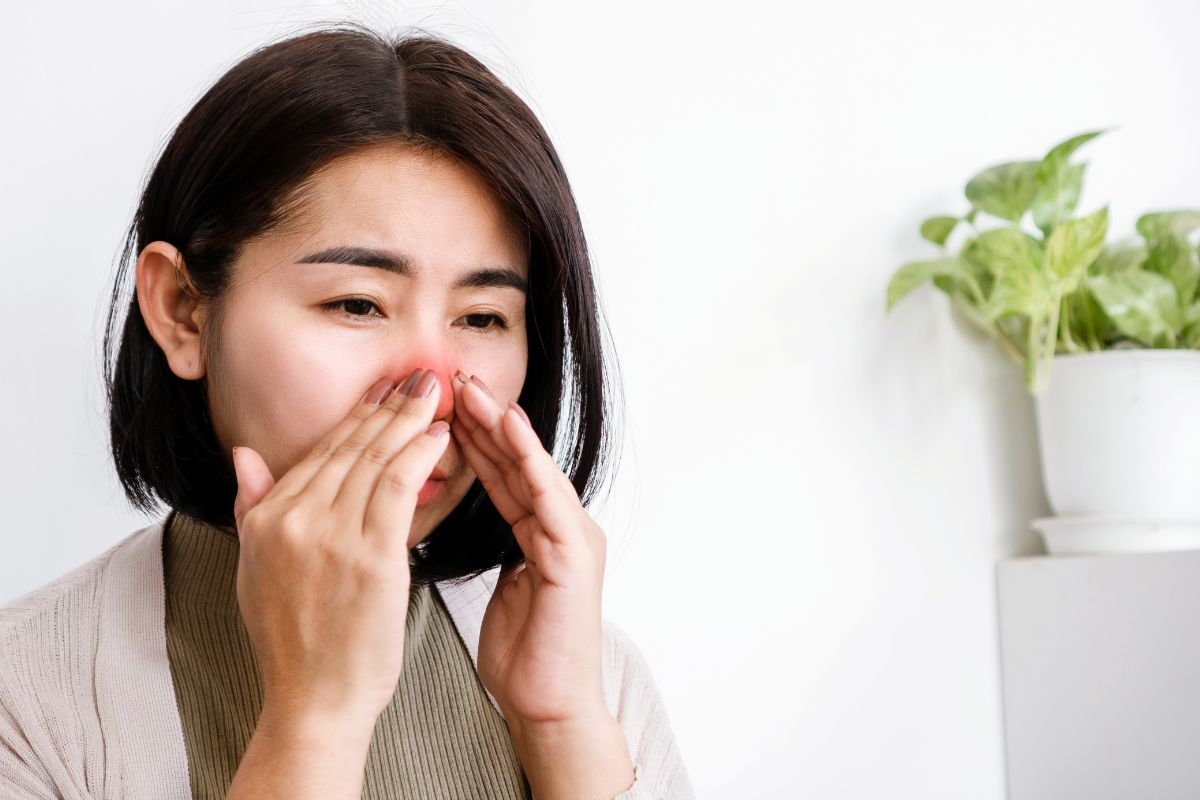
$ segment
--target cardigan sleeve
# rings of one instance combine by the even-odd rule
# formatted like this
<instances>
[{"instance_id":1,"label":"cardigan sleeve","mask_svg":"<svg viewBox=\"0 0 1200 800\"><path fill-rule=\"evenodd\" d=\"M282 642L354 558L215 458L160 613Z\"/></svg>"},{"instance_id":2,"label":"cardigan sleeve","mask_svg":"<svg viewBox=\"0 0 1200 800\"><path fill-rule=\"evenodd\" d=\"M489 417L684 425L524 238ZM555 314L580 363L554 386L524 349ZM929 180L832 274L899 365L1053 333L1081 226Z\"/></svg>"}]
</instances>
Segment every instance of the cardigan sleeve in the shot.
<instances>
[{"instance_id":1,"label":"cardigan sleeve","mask_svg":"<svg viewBox=\"0 0 1200 800\"><path fill-rule=\"evenodd\" d=\"M0 797L16 800L58 800L58 796L52 788L49 775L31 759L28 750L15 735L15 731L5 711L0 723Z\"/></svg>"},{"instance_id":2,"label":"cardigan sleeve","mask_svg":"<svg viewBox=\"0 0 1200 800\"><path fill-rule=\"evenodd\" d=\"M105 792L108 763L104 753L92 679L97 636L96 613L97 565L94 561L0 607L0 798L18 800L114 800L112 792Z\"/></svg>"},{"instance_id":3,"label":"cardigan sleeve","mask_svg":"<svg viewBox=\"0 0 1200 800\"><path fill-rule=\"evenodd\" d=\"M604 666L612 678L606 685L607 701L625 735L635 773L634 783L613 800L694 800L695 796L673 733L668 715L648 665L637 646L620 628L605 619Z\"/></svg>"}]
</instances>

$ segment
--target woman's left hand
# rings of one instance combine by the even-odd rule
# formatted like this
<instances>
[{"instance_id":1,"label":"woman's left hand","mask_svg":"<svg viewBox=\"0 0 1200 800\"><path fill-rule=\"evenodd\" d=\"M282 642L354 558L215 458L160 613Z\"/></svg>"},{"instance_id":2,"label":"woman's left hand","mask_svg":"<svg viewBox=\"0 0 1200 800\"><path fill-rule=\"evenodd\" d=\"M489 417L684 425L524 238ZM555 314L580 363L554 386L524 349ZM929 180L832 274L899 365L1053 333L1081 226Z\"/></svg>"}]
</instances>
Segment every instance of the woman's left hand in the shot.
<instances>
[{"instance_id":1,"label":"woman's left hand","mask_svg":"<svg viewBox=\"0 0 1200 800\"><path fill-rule=\"evenodd\" d=\"M501 407L480 379L468 380L461 372L454 377L456 414L452 430L469 463L500 514L511 526L526 561L513 569L503 569L483 617L478 653L479 677L506 712L529 724L583 721L608 714L603 697L601 653L601 596L607 536L582 505L575 488L544 447L517 404Z\"/></svg>"},{"instance_id":2,"label":"woman's left hand","mask_svg":"<svg viewBox=\"0 0 1200 800\"><path fill-rule=\"evenodd\" d=\"M478 671L482 682L501 706L534 795L542 800L614 797L631 786L637 779L622 728L606 706L603 692L601 596L607 537L582 506L574 486L542 445L523 410L514 402L502 408L482 381L458 373L452 383L455 393L454 436L498 511L511 526L526 561L515 568L503 569L482 620L478 652Z\"/></svg>"}]
</instances>

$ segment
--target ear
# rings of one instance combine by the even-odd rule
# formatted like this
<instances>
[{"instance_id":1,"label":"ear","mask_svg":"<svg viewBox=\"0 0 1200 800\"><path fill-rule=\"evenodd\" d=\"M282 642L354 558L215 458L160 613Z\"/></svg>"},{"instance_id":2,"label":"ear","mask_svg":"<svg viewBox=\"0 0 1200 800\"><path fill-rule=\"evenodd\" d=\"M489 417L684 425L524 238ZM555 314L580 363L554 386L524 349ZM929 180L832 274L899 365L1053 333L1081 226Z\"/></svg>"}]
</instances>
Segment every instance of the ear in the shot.
<instances>
[{"instance_id":1,"label":"ear","mask_svg":"<svg viewBox=\"0 0 1200 800\"><path fill-rule=\"evenodd\" d=\"M176 247L164 241L155 241L146 245L139 255L136 267L136 292L143 319L151 335L163 351L173 373L182 379L195 380L204 376L205 370L200 351L200 333L204 317L204 309L200 302L199 294L187 273L182 255Z\"/></svg>"}]
</instances>

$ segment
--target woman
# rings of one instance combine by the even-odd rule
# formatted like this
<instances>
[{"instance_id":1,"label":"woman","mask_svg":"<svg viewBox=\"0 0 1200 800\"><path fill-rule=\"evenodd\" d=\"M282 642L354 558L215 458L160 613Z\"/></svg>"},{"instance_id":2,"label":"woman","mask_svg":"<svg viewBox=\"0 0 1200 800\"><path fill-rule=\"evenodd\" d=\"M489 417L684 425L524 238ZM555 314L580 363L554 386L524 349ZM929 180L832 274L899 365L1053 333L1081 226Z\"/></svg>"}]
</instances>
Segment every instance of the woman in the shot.
<instances>
[{"instance_id":1,"label":"woman","mask_svg":"<svg viewBox=\"0 0 1200 800\"><path fill-rule=\"evenodd\" d=\"M603 477L610 433L597 304L581 224L565 174L546 133L526 105L477 60L449 43L421 35L390 41L352 24L301 35L261 48L228 71L181 121L147 181L117 277L105 340L113 458L131 502L149 513L163 500L172 511L57 581L14 601L0 614L0 796L25 798L400 797L677 798L693 795L654 681L634 644L600 615L606 537L584 509ZM114 359L110 333L122 305L122 276L136 251L136 277ZM561 426L569 450L565 474L547 450Z\"/></svg>"}]
</instances>

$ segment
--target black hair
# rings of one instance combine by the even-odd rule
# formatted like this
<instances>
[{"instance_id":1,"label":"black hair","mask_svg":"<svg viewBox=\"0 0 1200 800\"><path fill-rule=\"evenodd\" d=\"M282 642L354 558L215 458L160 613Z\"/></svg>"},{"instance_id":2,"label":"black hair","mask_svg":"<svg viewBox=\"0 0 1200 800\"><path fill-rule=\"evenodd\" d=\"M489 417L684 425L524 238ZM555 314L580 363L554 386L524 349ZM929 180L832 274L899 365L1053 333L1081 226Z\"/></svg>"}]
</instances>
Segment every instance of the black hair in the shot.
<instances>
[{"instance_id":1,"label":"black hair","mask_svg":"<svg viewBox=\"0 0 1200 800\"><path fill-rule=\"evenodd\" d=\"M206 523L234 530L233 503L237 490L231 455L218 443L210 417L207 378L184 380L175 375L146 327L135 294L123 301L123 277L148 242L169 241L180 251L192 287L210 307L202 343L211 347L236 258L246 240L289 225L302 205L306 180L335 158L376 143L400 142L447 154L475 170L527 238L529 251L528 367L519 400L548 450L560 438L567 452L558 460L585 504L592 501L612 470L614 394L621 390L603 353L601 313L578 209L563 167L547 134L529 107L478 59L445 39L420 30L387 37L355 23L337 23L264 45L243 58L215 82L178 124L151 170L122 246L104 333L103 354L112 454L123 489L134 507L154 515L158 501ZM512 533L477 479L461 502L414 551L412 584L472 576L493 567L523 560ZM123 307L124 320L114 356L115 323Z\"/></svg>"}]
</instances>

